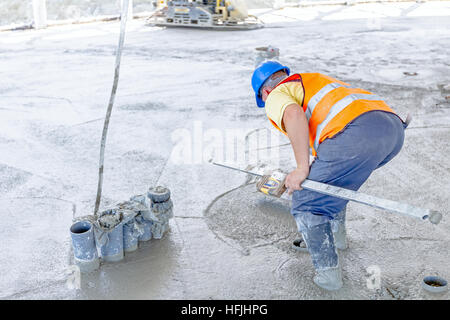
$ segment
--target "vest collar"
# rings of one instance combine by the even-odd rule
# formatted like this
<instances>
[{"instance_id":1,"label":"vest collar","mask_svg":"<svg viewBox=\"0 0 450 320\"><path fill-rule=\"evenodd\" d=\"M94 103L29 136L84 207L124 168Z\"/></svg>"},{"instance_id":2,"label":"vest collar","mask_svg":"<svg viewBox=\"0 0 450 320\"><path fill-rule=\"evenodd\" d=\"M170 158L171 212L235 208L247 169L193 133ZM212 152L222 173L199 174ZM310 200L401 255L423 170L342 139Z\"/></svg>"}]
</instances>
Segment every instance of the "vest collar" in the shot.
<instances>
[{"instance_id":1,"label":"vest collar","mask_svg":"<svg viewBox=\"0 0 450 320\"><path fill-rule=\"evenodd\" d=\"M290 76L289 76L276 85L274 89L278 86L282 84L287 82L301 80L301 78L300 74L294 74Z\"/></svg>"}]
</instances>

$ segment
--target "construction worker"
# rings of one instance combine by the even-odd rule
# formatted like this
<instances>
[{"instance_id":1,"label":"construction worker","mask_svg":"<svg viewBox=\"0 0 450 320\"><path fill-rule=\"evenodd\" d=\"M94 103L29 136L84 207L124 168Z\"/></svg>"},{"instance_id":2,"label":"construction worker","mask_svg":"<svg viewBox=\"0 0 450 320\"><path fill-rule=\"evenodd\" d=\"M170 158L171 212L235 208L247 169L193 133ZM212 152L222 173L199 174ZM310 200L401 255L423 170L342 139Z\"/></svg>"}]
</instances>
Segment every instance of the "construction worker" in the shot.
<instances>
[{"instance_id":1,"label":"construction worker","mask_svg":"<svg viewBox=\"0 0 450 320\"><path fill-rule=\"evenodd\" d=\"M320 73L301 73L290 75L290 69L275 61L265 61L255 69L252 78L252 83L258 107L264 107L270 122L279 130L289 137L298 167L287 176L285 183L289 193L293 193L291 210L301 234L300 247L309 252L316 271L314 282L319 286L328 290L338 290L343 286L342 275L336 248L344 251L347 247L345 221L346 206L348 201L304 189L300 187L305 178L357 191L374 170L384 165L399 153L404 141L404 131L408 121L404 123L380 97L365 90L352 87L346 83ZM310 167L309 162L310 149L315 159Z\"/></svg>"}]
</instances>

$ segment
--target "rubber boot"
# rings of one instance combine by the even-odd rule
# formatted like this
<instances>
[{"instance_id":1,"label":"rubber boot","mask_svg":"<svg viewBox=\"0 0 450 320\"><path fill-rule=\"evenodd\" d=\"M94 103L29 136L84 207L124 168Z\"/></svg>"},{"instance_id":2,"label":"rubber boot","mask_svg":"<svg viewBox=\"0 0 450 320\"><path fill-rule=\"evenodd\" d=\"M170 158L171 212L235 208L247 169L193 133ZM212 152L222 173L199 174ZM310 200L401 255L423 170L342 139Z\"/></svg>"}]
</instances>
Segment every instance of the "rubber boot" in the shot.
<instances>
[{"instance_id":1,"label":"rubber boot","mask_svg":"<svg viewBox=\"0 0 450 320\"><path fill-rule=\"evenodd\" d=\"M307 229L302 234L305 242L309 251L316 271L316 275L313 280L320 288L331 291L338 290L343 286L342 278L342 274L332 232L331 224L328 222L326 223L317 225Z\"/></svg>"},{"instance_id":2,"label":"rubber boot","mask_svg":"<svg viewBox=\"0 0 450 320\"><path fill-rule=\"evenodd\" d=\"M343 285L341 267L340 269L339 264L337 267L333 268L318 270L316 275L313 280L315 284L324 289L330 291L335 291L341 289Z\"/></svg>"},{"instance_id":3,"label":"rubber boot","mask_svg":"<svg viewBox=\"0 0 450 320\"><path fill-rule=\"evenodd\" d=\"M339 212L335 219L331 221L333 231L333 235L335 240L335 245L337 249L342 250L346 250L348 247L346 232L345 217L346 219L346 208L345 208L340 212Z\"/></svg>"}]
</instances>

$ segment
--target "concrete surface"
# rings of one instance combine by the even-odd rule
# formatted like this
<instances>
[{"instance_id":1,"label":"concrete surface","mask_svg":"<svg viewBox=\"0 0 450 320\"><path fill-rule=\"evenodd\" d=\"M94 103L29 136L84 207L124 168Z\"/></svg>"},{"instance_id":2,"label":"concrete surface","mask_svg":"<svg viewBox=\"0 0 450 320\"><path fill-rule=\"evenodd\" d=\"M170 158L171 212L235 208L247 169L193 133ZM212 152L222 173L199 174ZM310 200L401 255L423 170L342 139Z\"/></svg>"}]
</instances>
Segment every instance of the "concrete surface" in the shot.
<instances>
[{"instance_id":1,"label":"concrete surface","mask_svg":"<svg viewBox=\"0 0 450 320\"><path fill-rule=\"evenodd\" d=\"M0 299L177 299L449 299L449 294L433 296L421 290L420 281L425 275L439 275L450 280L449 221L448 216L450 184L450 127L449 2L375 4L352 6L331 6L254 11L266 22L266 29L246 32L218 32L197 30L152 28L139 19L128 25L119 87L107 143L103 206L121 201L158 183L171 188L175 218L170 221L170 231L163 239L150 241L118 263L104 263L98 272L81 276L81 289L69 289L71 257L69 231L72 218L91 213L95 200L99 146L104 115L112 84L114 57L119 28L118 22L55 27L43 30L0 33L0 238L2 245ZM198 133L225 134L233 129L240 129L246 137L272 129L262 109L256 108L250 82L257 47L270 44L280 48L280 59L296 72L322 72L381 95L404 118L409 111L414 118L407 132L404 148L392 162L373 174L360 191L441 211L446 215L438 226L352 203L348 207L349 249L341 254L345 286L337 293L324 292L312 283L313 269L309 256L289 249L297 231L286 203L257 194L251 177L211 165L200 159L197 151L209 144L199 145ZM279 159L281 168L290 169L293 164L293 156L286 138L272 130L273 139L268 147L258 149L274 151L267 157ZM380 271L381 285L377 290L368 288L367 281L373 268ZM261 159L235 164L255 170L264 171ZM173 159L179 147L184 147L181 164Z\"/></svg>"}]
</instances>

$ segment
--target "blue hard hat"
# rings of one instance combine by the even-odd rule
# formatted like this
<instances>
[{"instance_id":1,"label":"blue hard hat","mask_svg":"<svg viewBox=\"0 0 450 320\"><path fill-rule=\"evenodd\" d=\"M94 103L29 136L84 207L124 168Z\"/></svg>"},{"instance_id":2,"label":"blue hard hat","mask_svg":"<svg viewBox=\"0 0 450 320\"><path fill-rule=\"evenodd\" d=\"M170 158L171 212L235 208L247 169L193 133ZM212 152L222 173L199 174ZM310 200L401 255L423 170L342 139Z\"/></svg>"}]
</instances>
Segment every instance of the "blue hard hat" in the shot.
<instances>
[{"instance_id":1,"label":"blue hard hat","mask_svg":"<svg viewBox=\"0 0 450 320\"><path fill-rule=\"evenodd\" d=\"M265 106L265 102L263 101L261 96L259 92L265 81L273 74L279 71L284 70L289 76L290 70L288 67L284 66L278 62L274 61L267 61L262 63L257 67L253 73L252 78L252 85L255 95L257 105L261 108Z\"/></svg>"}]
</instances>

